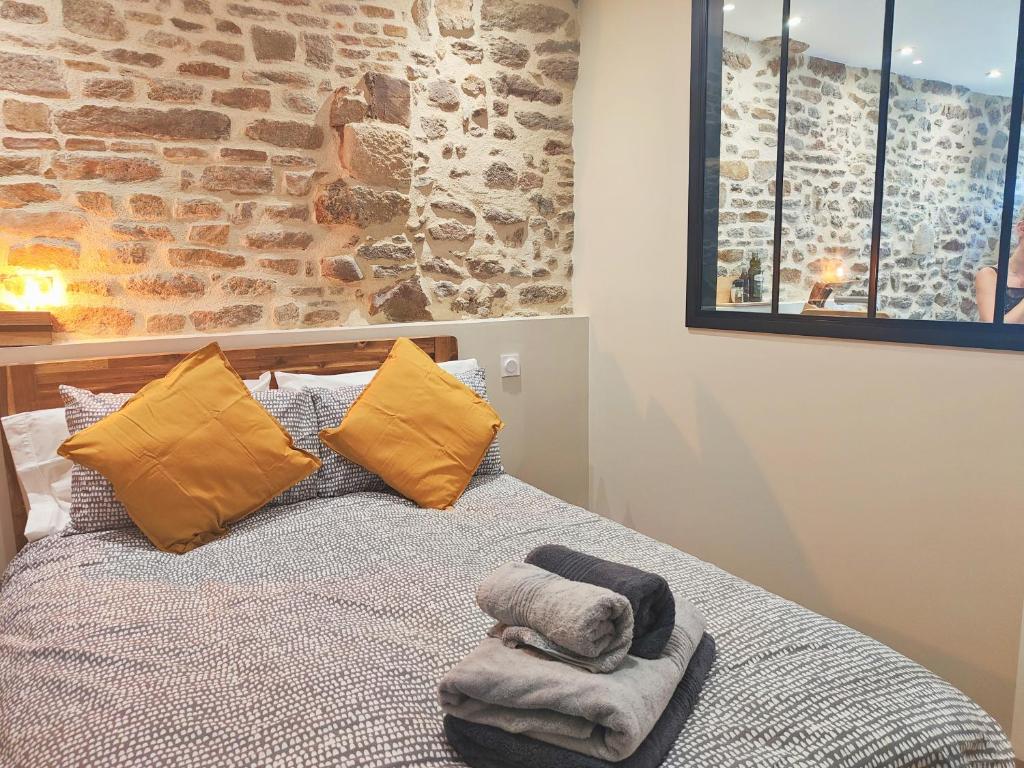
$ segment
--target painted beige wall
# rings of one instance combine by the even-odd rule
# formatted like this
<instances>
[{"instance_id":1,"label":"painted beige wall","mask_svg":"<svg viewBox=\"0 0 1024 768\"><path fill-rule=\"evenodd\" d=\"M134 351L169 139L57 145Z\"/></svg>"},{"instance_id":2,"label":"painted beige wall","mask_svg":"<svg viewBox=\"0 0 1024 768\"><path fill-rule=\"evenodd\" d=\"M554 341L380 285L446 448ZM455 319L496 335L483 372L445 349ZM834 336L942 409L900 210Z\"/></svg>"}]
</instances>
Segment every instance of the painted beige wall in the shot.
<instances>
[{"instance_id":1,"label":"painted beige wall","mask_svg":"<svg viewBox=\"0 0 1024 768\"><path fill-rule=\"evenodd\" d=\"M684 328L688 152L689 4L663 0L588 0L581 4L583 52L576 98L577 222L575 304L591 318L590 386L591 508L679 547L891 644L964 689L1009 728L1014 697L1024 582L1024 506L1021 502L1024 356L1001 353L691 331Z\"/></svg>"},{"instance_id":2,"label":"painted beige wall","mask_svg":"<svg viewBox=\"0 0 1024 768\"><path fill-rule=\"evenodd\" d=\"M383 337L452 334L458 338L461 358L475 357L487 369L489 396L507 424L501 436L503 460L508 471L538 487L574 503L585 505L588 491L587 466L588 420L587 393L588 320L583 317L562 317L410 324L329 330L230 334L218 338L224 348L379 338ZM208 336L67 344L50 347L0 351L0 364L50 359L75 358L167 351L190 351L210 341ZM9 522L6 487L0 487L0 571L13 553L13 534ZM500 354L519 352L524 373L520 379L502 379L499 374Z\"/></svg>"}]
</instances>

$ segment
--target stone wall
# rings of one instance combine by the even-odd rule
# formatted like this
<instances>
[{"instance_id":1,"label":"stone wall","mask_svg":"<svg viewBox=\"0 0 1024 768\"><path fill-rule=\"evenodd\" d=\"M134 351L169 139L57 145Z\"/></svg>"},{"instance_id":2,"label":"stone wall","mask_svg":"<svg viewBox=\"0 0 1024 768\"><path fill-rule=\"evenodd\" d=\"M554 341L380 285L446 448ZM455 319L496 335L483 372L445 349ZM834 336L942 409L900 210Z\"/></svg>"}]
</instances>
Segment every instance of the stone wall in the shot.
<instances>
[{"instance_id":1,"label":"stone wall","mask_svg":"<svg viewBox=\"0 0 1024 768\"><path fill-rule=\"evenodd\" d=\"M898 76L892 82L878 309L896 318L977 320L973 280L978 267L996 262L1002 206L1010 100L939 82ZM782 301L805 301L812 285L841 261L853 283L845 292L866 296L875 174L880 72L808 56L808 45L793 40L788 100L782 260L780 278ZM778 101L778 39L755 42L735 35L726 35L723 80L721 220L719 273L723 276L737 274L756 252L770 271L773 235Z\"/></svg>"},{"instance_id":2,"label":"stone wall","mask_svg":"<svg viewBox=\"0 0 1024 768\"><path fill-rule=\"evenodd\" d=\"M0 272L6 277L30 270L58 270L68 285L68 305L54 310L63 337L210 332L570 312L573 232L572 90L577 76L578 33L573 0L375 0L374 4L344 0L1 0L0 85L4 129L0 138Z\"/></svg>"}]
</instances>

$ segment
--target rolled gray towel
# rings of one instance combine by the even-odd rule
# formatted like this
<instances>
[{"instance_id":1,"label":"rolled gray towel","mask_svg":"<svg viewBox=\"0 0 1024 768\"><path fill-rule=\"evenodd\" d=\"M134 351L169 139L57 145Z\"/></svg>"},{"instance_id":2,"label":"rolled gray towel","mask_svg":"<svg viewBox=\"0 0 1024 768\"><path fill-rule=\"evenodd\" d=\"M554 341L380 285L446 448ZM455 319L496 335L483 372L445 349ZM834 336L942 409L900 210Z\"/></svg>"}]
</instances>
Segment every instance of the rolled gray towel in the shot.
<instances>
[{"instance_id":1,"label":"rolled gray towel","mask_svg":"<svg viewBox=\"0 0 1024 768\"><path fill-rule=\"evenodd\" d=\"M616 672L596 675L527 649L508 649L497 639L487 638L440 681L439 700L444 713L463 720L493 727L614 763L628 758L643 743L665 711L706 629L704 619L689 601L681 600L677 606L678 622L661 657L650 661L629 655Z\"/></svg>"},{"instance_id":2,"label":"rolled gray towel","mask_svg":"<svg viewBox=\"0 0 1024 768\"><path fill-rule=\"evenodd\" d=\"M482 582L476 596L478 606L499 623L488 633L510 648L530 646L560 660L594 672L608 673L618 668L626 656L633 639L633 617L631 605L626 597L605 588L568 580L535 566L512 561L499 567Z\"/></svg>"}]
</instances>

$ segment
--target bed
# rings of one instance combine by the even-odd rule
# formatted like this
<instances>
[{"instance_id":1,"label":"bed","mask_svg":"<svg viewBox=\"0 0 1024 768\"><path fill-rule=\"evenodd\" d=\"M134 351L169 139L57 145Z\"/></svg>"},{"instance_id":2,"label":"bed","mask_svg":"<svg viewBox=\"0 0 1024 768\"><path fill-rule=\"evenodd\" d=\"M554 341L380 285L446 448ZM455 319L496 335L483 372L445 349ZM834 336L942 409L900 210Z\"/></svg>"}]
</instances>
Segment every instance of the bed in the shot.
<instances>
[{"instance_id":1,"label":"bed","mask_svg":"<svg viewBox=\"0 0 1024 768\"><path fill-rule=\"evenodd\" d=\"M438 679L482 638L490 622L473 604L475 586L491 569L544 543L558 543L660 573L704 611L719 654L698 706L664 765L683 766L1014 766L1012 750L998 725L962 693L901 655L863 635L797 606L693 557L544 493L507 474L476 478L451 512L426 511L391 493L357 493L264 510L237 524L230 535L183 556L162 554L134 529L50 537L23 548L0 581L0 765L30 768L71 765L136 766L463 766L445 742L435 691ZM97 366L79 363L57 370L25 365L3 371L6 410L48 406L50 381L97 387ZM130 389L175 361L172 355L154 367L152 357L123 362L112 388ZM323 345L293 367L324 371L326 359L354 353L343 345ZM373 368L387 350L366 353L344 370ZM431 347L436 360L456 356L453 340ZM290 352L279 350L277 364L291 366Z\"/></svg>"}]
</instances>

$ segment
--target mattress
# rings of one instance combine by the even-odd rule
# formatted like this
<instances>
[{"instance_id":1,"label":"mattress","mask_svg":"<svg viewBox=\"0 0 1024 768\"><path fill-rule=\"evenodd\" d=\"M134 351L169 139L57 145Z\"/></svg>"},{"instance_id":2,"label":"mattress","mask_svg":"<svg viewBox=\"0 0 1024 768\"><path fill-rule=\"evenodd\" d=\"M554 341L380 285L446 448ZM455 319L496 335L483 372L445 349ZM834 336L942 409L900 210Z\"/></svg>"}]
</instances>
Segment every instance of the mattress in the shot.
<instances>
[{"instance_id":1,"label":"mattress","mask_svg":"<svg viewBox=\"0 0 1024 768\"><path fill-rule=\"evenodd\" d=\"M365 493L264 510L237 525L229 536L181 557L160 553L134 530L52 537L30 545L11 563L0 587L0 765L37 768L48 766L369 766L462 766L445 741L435 690L440 677L483 637L490 622L474 605L474 587L492 568L543 543L559 543L657 572L704 611L719 654L699 704L666 761L665 766L893 766L1012 766L1012 751L999 725L962 693L901 655L857 632L799 607L693 557L541 492L510 476L477 477L453 511L427 511L391 494Z\"/></svg>"}]
</instances>

